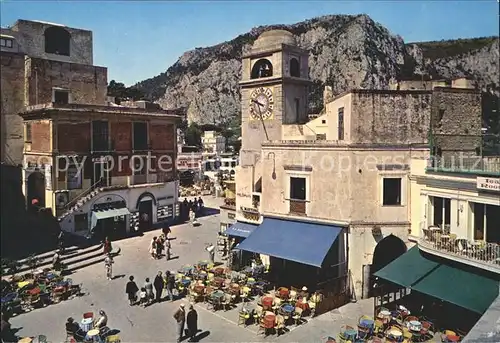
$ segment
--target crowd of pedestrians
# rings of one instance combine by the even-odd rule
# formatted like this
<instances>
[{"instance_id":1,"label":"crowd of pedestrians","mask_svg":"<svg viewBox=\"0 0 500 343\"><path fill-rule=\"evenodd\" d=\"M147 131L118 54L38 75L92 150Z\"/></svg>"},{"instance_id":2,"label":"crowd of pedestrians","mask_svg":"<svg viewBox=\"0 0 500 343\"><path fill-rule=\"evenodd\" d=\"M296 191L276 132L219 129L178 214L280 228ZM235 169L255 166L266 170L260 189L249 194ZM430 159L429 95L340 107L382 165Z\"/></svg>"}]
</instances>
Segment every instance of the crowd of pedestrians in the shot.
<instances>
[{"instance_id":1,"label":"crowd of pedestrians","mask_svg":"<svg viewBox=\"0 0 500 343\"><path fill-rule=\"evenodd\" d=\"M162 295L165 288L167 298L170 302L174 302L175 280L175 275L167 270L164 277L160 270L151 283L150 278L146 278L144 284L140 289L135 281L134 276L130 276L126 286L125 293L127 294L130 306L138 305L144 307L146 307L154 303L161 303L163 300ZM185 306L182 302L180 306L173 316L177 324L177 342L180 342L184 336L184 328L187 323L187 336L190 342L194 342L198 329L197 321L199 320L194 305L190 303L187 314L185 310Z\"/></svg>"},{"instance_id":2,"label":"crowd of pedestrians","mask_svg":"<svg viewBox=\"0 0 500 343\"><path fill-rule=\"evenodd\" d=\"M203 215L204 207L204 203L201 197L197 198L199 199L194 198L194 200L189 200L189 201L185 198L180 207L180 216L183 222L187 221L189 220L193 225L195 222L197 217Z\"/></svg>"}]
</instances>

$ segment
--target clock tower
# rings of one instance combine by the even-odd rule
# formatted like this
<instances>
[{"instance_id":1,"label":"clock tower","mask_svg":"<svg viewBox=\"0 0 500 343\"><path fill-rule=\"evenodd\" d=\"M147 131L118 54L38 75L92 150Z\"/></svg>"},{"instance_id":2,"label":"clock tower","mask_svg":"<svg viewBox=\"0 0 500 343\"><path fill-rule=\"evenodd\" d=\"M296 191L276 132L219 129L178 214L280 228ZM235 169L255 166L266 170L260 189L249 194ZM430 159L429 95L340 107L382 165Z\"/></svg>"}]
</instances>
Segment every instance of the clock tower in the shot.
<instances>
[{"instance_id":1,"label":"clock tower","mask_svg":"<svg viewBox=\"0 0 500 343\"><path fill-rule=\"evenodd\" d=\"M307 121L307 110L308 88L310 84L308 62L308 51L298 47L293 34L284 30L271 30L261 34L255 42L251 50L242 56L242 78L240 82L242 111L242 137L241 158L245 159L244 154L260 154L262 142L268 140L282 140L282 125L303 123Z\"/></svg>"}]
</instances>

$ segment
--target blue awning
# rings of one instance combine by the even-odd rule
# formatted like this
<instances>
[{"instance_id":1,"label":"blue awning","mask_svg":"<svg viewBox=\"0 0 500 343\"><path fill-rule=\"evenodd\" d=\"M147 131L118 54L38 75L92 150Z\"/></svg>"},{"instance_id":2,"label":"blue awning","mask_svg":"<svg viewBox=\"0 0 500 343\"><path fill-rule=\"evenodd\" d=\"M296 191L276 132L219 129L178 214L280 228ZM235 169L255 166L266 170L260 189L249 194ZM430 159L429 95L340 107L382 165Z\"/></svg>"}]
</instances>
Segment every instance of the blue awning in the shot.
<instances>
[{"instance_id":1,"label":"blue awning","mask_svg":"<svg viewBox=\"0 0 500 343\"><path fill-rule=\"evenodd\" d=\"M235 222L237 223L233 224L225 230L225 234L238 237L246 238L259 226L241 222Z\"/></svg>"},{"instance_id":2,"label":"blue awning","mask_svg":"<svg viewBox=\"0 0 500 343\"><path fill-rule=\"evenodd\" d=\"M334 242L342 231L340 227L318 224L314 223L265 218L262 224L258 226L256 230L238 246L238 249L271 256L317 267L321 267L327 254Z\"/></svg>"}]
</instances>

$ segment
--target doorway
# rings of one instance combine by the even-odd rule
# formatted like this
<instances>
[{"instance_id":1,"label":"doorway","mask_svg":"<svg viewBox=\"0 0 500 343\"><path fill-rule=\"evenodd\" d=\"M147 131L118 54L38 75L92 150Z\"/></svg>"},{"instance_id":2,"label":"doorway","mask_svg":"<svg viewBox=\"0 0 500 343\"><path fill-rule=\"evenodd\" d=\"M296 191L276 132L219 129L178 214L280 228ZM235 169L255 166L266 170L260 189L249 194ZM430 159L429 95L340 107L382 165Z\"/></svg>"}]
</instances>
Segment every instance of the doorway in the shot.
<instances>
[{"instance_id":1,"label":"doorway","mask_svg":"<svg viewBox=\"0 0 500 343\"><path fill-rule=\"evenodd\" d=\"M93 164L92 183L93 187L106 187L111 185L111 181L109 169L109 162L105 161L99 161L97 162L93 162Z\"/></svg>"},{"instance_id":2,"label":"doorway","mask_svg":"<svg viewBox=\"0 0 500 343\"><path fill-rule=\"evenodd\" d=\"M139 227L141 231L146 231L150 229L152 225L153 221L153 201L151 200L144 200L139 203Z\"/></svg>"},{"instance_id":3,"label":"doorway","mask_svg":"<svg viewBox=\"0 0 500 343\"><path fill-rule=\"evenodd\" d=\"M391 262L396 259L400 256L406 253L407 249L406 245L400 238L392 234L379 241L375 248L373 256L372 264L370 268L369 289L369 296L373 296L373 286L375 282L375 277L372 275L383 268Z\"/></svg>"},{"instance_id":4,"label":"doorway","mask_svg":"<svg viewBox=\"0 0 500 343\"><path fill-rule=\"evenodd\" d=\"M28 176L27 183L27 193L28 209L34 209L41 208L45 207L45 177L41 172L35 171Z\"/></svg>"}]
</instances>

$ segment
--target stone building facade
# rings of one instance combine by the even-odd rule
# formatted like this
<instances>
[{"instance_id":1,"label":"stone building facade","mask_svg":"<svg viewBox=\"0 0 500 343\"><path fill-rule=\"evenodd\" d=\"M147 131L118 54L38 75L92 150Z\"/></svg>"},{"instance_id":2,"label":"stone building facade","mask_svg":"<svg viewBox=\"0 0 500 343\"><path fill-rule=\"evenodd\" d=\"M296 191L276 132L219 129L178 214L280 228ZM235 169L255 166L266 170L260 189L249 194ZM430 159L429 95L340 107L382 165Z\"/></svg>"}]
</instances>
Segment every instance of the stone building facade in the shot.
<instances>
[{"instance_id":1,"label":"stone building facade","mask_svg":"<svg viewBox=\"0 0 500 343\"><path fill-rule=\"evenodd\" d=\"M237 222L259 224L263 228L267 218L339 227L343 232L337 240L340 247L336 263L343 266L336 276L348 275L352 281L351 288L358 297L369 295L374 280L371 274L406 250L411 232L410 179L411 160L429 158L430 134L448 132L433 143L443 152L461 149L464 141L471 142L466 147L471 151L477 148L477 129L481 124L480 94L472 89L435 88L428 90L353 90L335 97L325 105L325 113L306 123L308 73L306 52L294 47L293 35L282 31L270 31L259 37L250 53L243 57L242 82L242 146L240 161L236 174L236 207L228 209L226 205L221 211L234 212ZM263 57L272 62L273 76L251 79L253 68ZM300 61L294 68L295 76L289 76L292 52ZM434 121L434 114L443 108L444 113L440 122ZM271 88L274 106L268 111L270 99L267 88ZM448 116L456 118L453 125L443 125ZM313 234L305 229L296 241ZM455 142L455 135L463 136L462 143ZM255 111L263 108L266 112L255 116ZM254 98L258 103L253 110ZM251 234L243 243L253 238Z\"/></svg>"},{"instance_id":2,"label":"stone building facade","mask_svg":"<svg viewBox=\"0 0 500 343\"><path fill-rule=\"evenodd\" d=\"M49 208L58 218L62 229L87 235L90 228L94 228L97 220L109 218L114 205L122 209L119 216L113 216L126 223L126 232L131 227L137 227L141 211L148 214L148 225L174 218L178 186L174 178L176 171L174 163L169 173L134 172L135 167L126 162L134 153L144 157L150 156L157 159L161 155L174 161L176 156L176 125L180 117L177 111L168 111L143 103L133 104L129 107L110 104L107 95L107 68L93 65L93 44L91 31L67 27L59 24L35 21L18 20L15 24L1 32L2 38L1 60L2 64L1 80L2 84L2 163L22 167L18 184L25 194L28 209L34 205ZM112 161L116 165L121 157L123 166L119 171L109 167ZM74 162L69 170L59 162L69 160Z\"/></svg>"}]
</instances>

